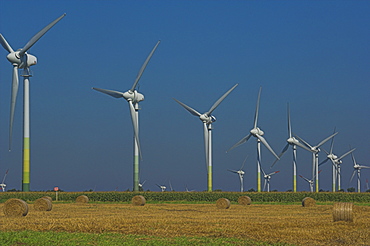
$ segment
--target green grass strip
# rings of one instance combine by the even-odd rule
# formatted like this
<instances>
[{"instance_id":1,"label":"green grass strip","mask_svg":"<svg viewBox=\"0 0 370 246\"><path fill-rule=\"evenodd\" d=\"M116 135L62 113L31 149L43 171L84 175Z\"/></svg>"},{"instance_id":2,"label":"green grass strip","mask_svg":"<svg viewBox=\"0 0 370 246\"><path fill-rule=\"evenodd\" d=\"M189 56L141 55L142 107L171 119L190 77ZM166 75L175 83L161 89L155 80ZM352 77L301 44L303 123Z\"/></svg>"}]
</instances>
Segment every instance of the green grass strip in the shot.
<instances>
[{"instance_id":1,"label":"green grass strip","mask_svg":"<svg viewBox=\"0 0 370 246\"><path fill-rule=\"evenodd\" d=\"M117 233L103 233L99 234L81 233L55 232L49 231L45 232L23 231L19 231L17 232L0 232L0 245L5 246L17 245L38 246L72 246L83 245L110 246L114 245L121 246L125 246L136 245L140 246L147 245L155 246L172 245L199 245L226 246L230 245L261 246L265 246L269 245L278 246L289 245L287 244L272 244L243 239L229 238L218 238L196 237L182 237L166 238L141 235L125 235Z\"/></svg>"}]
</instances>

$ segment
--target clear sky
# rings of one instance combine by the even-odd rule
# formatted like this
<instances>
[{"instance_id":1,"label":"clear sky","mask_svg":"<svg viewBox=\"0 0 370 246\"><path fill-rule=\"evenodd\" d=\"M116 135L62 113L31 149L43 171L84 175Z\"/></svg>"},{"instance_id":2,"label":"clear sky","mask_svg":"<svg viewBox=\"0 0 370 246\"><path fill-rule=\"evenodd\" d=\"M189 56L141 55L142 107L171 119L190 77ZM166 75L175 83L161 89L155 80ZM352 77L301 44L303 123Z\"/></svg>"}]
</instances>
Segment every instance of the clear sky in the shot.
<instances>
[{"instance_id":1,"label":"clear sky","mask_svg":"<svg viewBox=\"0 0 370 246\"><path fill-rule=\"evenodd\" d=\"M132 189L133 133L127 101L116 99L90 89L96 87L122 91L130 89L143 62L157 41L162 40L140 81L139 90L146 98L140 105L140 134L143 159L141 163L141 181L147 180L144 189L159 190L155 183L169 185L169 180L175 190L207 190L207 173L205 163L202 122L179 106L172 98L176 98L201 112L207 111L218 98L235 84L240 84L213 113L218 119L213 125L213 188L229 191L239 191L239 177L226 169L238 169L247 155L244 189L256 188L256 141L252 138L246 143L228 153L229 148L247 134L252 127L258 89L262 86L259 125L275 152L280 153L287 140L287 119L286 104L290 102L293 132L314 145L331 134L335 126L339 134L335 137L334 152L339 156L348 150L350 145L356 148L355 155L357 162L370 166L370 102L369 98L370 80L370 1L134 1L0 1L0 32L14 49L22 48L30 38L50 22L66 12L65 17L34 45L29 52L38 58L38 65L31 67L34 75L31 79L31 190L47 190L57 186L66 191L80 191L92 189L103 191ZM12 66L6 59L7 52L0 46L0 180L8 168L7 189L21 189L23 86L21 82L15 116L12 151L8 152L9 114ZM285 191L292 188L292 153L290 149L271 170L274 157L262 146L262 168L270 172L280 170L271 180L271 189ZM298 174L311 177L311 153L298 148ZM350 156L342 160L342 188L356 187L355 182L348 184L353 168ZM320 189L331 190L331 165L327 162L320 173ZM298 190L309 190L308 183L298 178ZM362 170L362 190L366 179L370 179L370 170ZM329 150L330 142L321 147ZM322 150L320 160L326 157Z\"/></svg>"}]
</instances>

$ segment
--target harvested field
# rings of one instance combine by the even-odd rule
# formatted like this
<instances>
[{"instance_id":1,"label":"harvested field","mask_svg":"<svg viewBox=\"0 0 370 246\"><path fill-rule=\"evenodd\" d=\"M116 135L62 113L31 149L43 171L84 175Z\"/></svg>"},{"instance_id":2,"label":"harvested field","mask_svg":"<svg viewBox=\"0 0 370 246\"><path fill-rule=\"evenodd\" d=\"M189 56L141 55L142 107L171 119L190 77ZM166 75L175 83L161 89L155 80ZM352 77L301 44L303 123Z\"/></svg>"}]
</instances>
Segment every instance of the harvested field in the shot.
<instances>
[{"instance_id":1,"label":"harvested field","mask_svg":"<svg viewBox=\"0 0 370 246\"><path fill-rule=\"evenodd\" d=\"M354 206L354 222L333 222L333 205L319 205L309 208L298 205L255 205L245 206L237 204L231 204L231 208L224 210L217 209L214 204L147 204L143 206L134 206L130 204L87 204L83 206L73 203L68 204L54 204L53 210L49 212L37 211L32 211L25 217L9 218L0 213L0 231L26 230L43 231L87 232L91 233L116 232L124 234L143 235L152 235L162 237L180 237L180 236L245 238L272 243L286 243L298 245L369 245L370 239L370 207L362 206ZM4 204L0 204L1 212Z\"/></svg>"}]
</instances>

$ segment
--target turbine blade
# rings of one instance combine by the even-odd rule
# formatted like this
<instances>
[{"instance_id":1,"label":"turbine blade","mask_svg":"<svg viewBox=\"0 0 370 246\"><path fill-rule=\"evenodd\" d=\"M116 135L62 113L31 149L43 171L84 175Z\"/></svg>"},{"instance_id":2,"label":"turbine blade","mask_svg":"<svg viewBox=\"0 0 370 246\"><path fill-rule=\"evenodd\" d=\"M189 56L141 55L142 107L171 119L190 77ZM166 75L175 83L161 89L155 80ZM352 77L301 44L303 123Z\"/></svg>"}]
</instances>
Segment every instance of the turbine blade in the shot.
<instances>
[{"instance_id":1,"label":"turbine blade","mask_svg":"<svg viewBox=\"0 0 370 246\"><path fill-rule=\"evenodd\" d=\"M273 150L265 139L266 138L264 138L261 136L257 134L256 137L257 135L257 137L267 148L276 158L280 160L280 158Z\"/></svg>"},{"instance_id":2,"label":"turbine blade","mask_svg":"<svg viewBox=\"0 0 370 246\"><path fill-rule=\"evenodd\" d=\"M128 101L129 105L130 111L132 122L133 127L134 131L134 134L138 147L140 158L142 158L141 153L141 149L140 145L139 136L138 123L136 117L136 111L133 104L131 100Z\"/></svg>"},{"instance_id":3,"label":"turbine blade","mask_svg":"<svg viewBox=\"0 0 370 246\"><path fill-rule=\"evenodd\" d=\"M257 126L258 116L259 110L260 96L262 88L263 87L260 87L257 100L255 115L254 120L254 128L258 127Z\"/></svg>"},{"instance_id":4,"label":"turbine blade","mask_svg":"<svg viewBox=\"0 0 370 246\"><path fill-rule=\"evenodd\" d=\"M333 134L321 141L316 147L320 147L322 145L326 142L333 137L339 133L337 132Z\"/></svg>"},{"instance_id":5,"label":"turbine blade","mask_svg":"<svg viewBox=\"0 0 370 246\"><path fill-rule=\"evenodd\" d=\"M300 147L310 152L312 152L312 150L305 145L299 142L298 142L296 143L295 144L295 145Z\"/></svg>"},{"instance_id":6,"label":"turbine blade","mask_svg":"<svg viewBox=\"0 0 370 246\"><path fill-rule=\"evenodd\" d=\"M65 13L59 17L52 22L50 24L45 27L29 40L29 42L23 47L19 53L20 56L23 56L25 52L33 46L44 34L48 31L58 22L66 15Z\"/></svg>"},{"instance_id":7,"label":"turbine blade","mask_svg":"<svg viewBox=\"0 0 370 246\"><path fill-rule=\"evenodd\" d=\"M290 115L290 110L289 103L287 104L288 118L288 130L289 138L293 137L292 136L291 124Z\"/></svg>"},{"instance_id":8,"label":"turbine blade","mask_svg":"<svg viewBox=\"0 0 370 246\"><path fill-rule=\"evenodd\" d=\"M327 155L332 154L332 152L328 153L330 152L327 152L324 148L323 150Z\"/></svg>"},{"instance_id":9,"label":"turbine blade","mask_svg":"<svg viewBox=\"0 0 370 246\"><path fill-rule=\"evenodd\" d=\"M320 163L319 162L319 166L320 166L326 163L329 159L330 158L326 158L325 160Z\"/></svg>"},{"instance_id":10,"label":"turbine blade","mask_svg":"<svg viewBox=\"0 0 370 246\"><path fill-rule=\"evenodd\" d=\"M274 166L276 163L283 155L287 150L289 146L289 144L288 142L280 154L278 155L279 159L276 158L274 162L271 166L270 168Z\"/></svg>"},{"instance_id":11,"label":"turbine blade","mask_svg":"<svg viewBox=\"0 0 370 246\"><path fill-rule=\"evenodd\" d=\"M264 186L263 191L266 191L266 187L267 181L265 178L264 182Z\"/></svg>"},{"instance_id":12,"label":"turbine blade","mask_svg":"<svg viewBox=\"0 0 370 246\"><path fill-rule=\"evenodd\" d=\"M95 90L111 96L117 98L123 98L123 93L121 92L110 90L97 88L93 87L94 88L91 88Z\"/></svg>"},{"instance_id":13,"label":"turbine blade","mask_svg":"<svg viewBox=\"0 0 370 246\"><path fill-rule=\"evenodd\" d=\"M353 153L351 153L352 159L355 167L356 164L357 165L355 158Z\"/></svg>"},{"instance_id":14,"label":"turbine blade","mask_svg":"<svg viewBox=\"0 0 370 246\"><path fill-rule=\"evenodd\" d=\"M183 103L174 98L172 99L174 100L187 110L189 112L193 115L195 116L199 116L198 117L202 115L199 113L199 112Z\"/></svg>"},{"instance_id":15,"label":"turbine blade","mask_svg":"<svg viewBox=\"0 0 370 246\"><path fill-rule=\"evenodd\" d=\"M310 180L301 175L298 176L300 177L305 180L305 181L310 182Z\"/></svg>"},{"instance_id":16,"label":"turbine blade","mask_svg":"<svg viewBox=\"0 0 370 246\"><path fill-rule=\"evenodd\" d=\"M354 176L356 172L356 170L354 170L351 177L349 182L351 183L351 181L352 181Z\"/></svg>"},{"instance_id":17,"label":"turbine blade","mask_svg":"<svg viewBox=\"0 0 370 246\"><path fill-rule=\"evenodd\" d=\"M12 82L11 101L10 113L9 136L9 151L11 150L12 142L12 133L14 117L16 101L19 86L18 69L17 65L14 65L13 68Z\"/></svg>"},{"instance_id":18,"label":"turbine blade","mask_svg":"<svg viewBox=\"0 0 370 246\"><path fill-rule=\"evenodd\" d=\"M330 150L330 154L334 153L333 152L334 136L331 141ZM334 130L333 135L336 131L336 127L334 127Z\"/></svg>"},{"instance_id":19,"label":"turbine blade","mask_svg":"<svg viewBox=\"0 0 370 246\"><path fill-rule=\"evenodd\" d=\"M362 169L363 168L370 168L369 166L359 165L358 167Z\"/></svg>"},{"instance_id":20,"label":"turbine blade","mask_svg":"<svg viewBox=\"0 0 370 246\"><path fill-rule=\"evenodd\" d=\"M159 40L154 47L146 59L144 63L138 73L135 81L131 89L129 90L133 92L135 89L147 65L151 58L161 41Z\"/></svg>"},{"instance_id":21,"label":"turbine blade","mask_svg":"<svg viewBox=\"0 0 370 246\"><path fill-rule=\"evenodd\" d=\"M245 164L248 157L248 155L247 155L240 169L241 170L242 170Z\"/></svg>"},{"instance_id":22,"label":"turbine blade","mask_svg":"<svg viewBox=\"0 0 370 246\"><path fill-rule=\"evenodd\" d=\"M234 173L237 173L237 171L228 169L227 170Z\"/></svg>"},{"instance_id":23,"label":"turbine blade","mask_svg":"<svg viewBox=\"0 0 370 246\"><path fill-rule=\"evenodd\" d=\"M300 136L295 135L295 137L296 137L301 141L303 142L305 146L309 149L310 152L312 152L312 146L306 142L306 141L299 137ZM298 146L302 147L299 145L298 145Z\"/></svg>"},{"instance_id":24,"label":"turbine blade","mask_svg":"<svg viewBox=\"0 0 370 246\"><path fill-rule=\"evenodd\" d=\"M353 152L356 148L355 148L353 149L352 149L344 154L337 159L340 160L349 154Z\"/></svg>"},{"instance_id":25,"label":"turbine blade","mask_svg":"<svg viewBox=\"0 0 370 246\"><path fill-rule=\"evenodd\" d=\"M4 48L6 50L10 53L14 52L14 51L11 46L10 46L6 40L2 35L1 33L0 36L0 42L1 44Z\"/></svg>"},{"instance_id":26,"label":"turbine blade","mask_svg":"<svg viewBox=\"0 0 370 246\"><path fill-rule=\"evenodd\" d=\"M250 134L243 138L228 150L225 152L228 152L233 149L249 140L249 139L252 135L251 132Z\"/></svg>"},{"instance_id":27,"label":"turbine blade","mask_svg":"<svg viewBox=\"0 0 370 246\"><path fill-rule=\"evenodd\" d=\"M208 114L208 116L212 114L212 113L225 98L234 90L237 85L238 87L238 84L236 84L230 89L222 96L217 100L206 114L207 116Z\"/></svg>"},{"instance_id":28,"label":"turbine blade","mask_svg":"<svg viewBox=\"0 0 370 246\"><path fill-rule=\"evenodd\" d=\"M273 172L267 175L269 176L273 175L280 172L281 171L277 171Z\"/></svg>"}]
</instances>

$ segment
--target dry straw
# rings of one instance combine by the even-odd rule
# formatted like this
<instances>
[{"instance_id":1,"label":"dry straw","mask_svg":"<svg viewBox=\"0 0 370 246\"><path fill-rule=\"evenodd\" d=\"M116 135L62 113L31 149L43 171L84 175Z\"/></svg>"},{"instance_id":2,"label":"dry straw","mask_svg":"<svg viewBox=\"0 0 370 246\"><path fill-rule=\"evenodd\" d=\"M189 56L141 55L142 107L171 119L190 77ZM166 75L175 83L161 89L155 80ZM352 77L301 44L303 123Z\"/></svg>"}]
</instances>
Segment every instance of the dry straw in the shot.
<instances>
[{"instance_id":1,"label":"dry straw","mask_svg":"<svg viewBox=\"0 0 370 246\"><path fill-rule=\"evenodd\" d=\"M144 206L146 202L146 201L145 197L141 195L136 195L138 196L134 196L132 199L132 205L137 206Z\"/></svg>"},{"instance_id":2,"label":"dry straw","mask_svg":"<svg viewBox=\"0 0 370 246\"><path fill-rule=\"evenodd\" d=\"M314 207L316 205L316 201L312 198L308 197L305 197L302 201L302 206L305 207Z\"/></svg>"},{"instance_id":3,"label":"dry straw","mask_svg":"<svg viewBox=\"0 0 370 246\"><path fill-rule=\"evenodd\" d=\"M35 201L33 206L34 208L34 210L39 211L51 211L52 209L52 202L47 198L43 198L45 197L41 198L40 198Z\"/></svg>"},{"instance_id":4,"label":"dry straw","mask_svg":"<svg viewBox=\"0 0 370 246\"><path fill-rule=\"evenodd\" d=\"M81 195L76 198L76 203L88 203L89 202L89 198L85 195Z\"/></svg>"},{"instance_id":5,"label":"dry straw","mask_svg":"<svg viewBox=\"0 0 370 246\"><path fill-rule=\"evenodd\" d=\"M333 210L333 220L334 222L339 221L353 222L353 203L350 203L340 202L338 203L334 203Z\"/></svg>"},{"instance_id":6,"label":"dry straw","mask_svg":"<svg viewBox=\"0 0 370 246\"><path fill-rule=\"evenodd\" d=\"M28 213L28 206L26 202L20 199L12 198L13 199L8 199L5 203L3 209L3 211L6 217L7 216L15 217L26 216Z\"/></svg>"},{"instance_id":7,"label":"dry straw","mask_svg":"<svg viewBox=\"0 0 370 246\"><path fill-rule=\"evenodd\" d=\"M238 199L238 203L241 205L250 205L252 202L251 198L248 196L240 196Z\"/></svg>"},{"instance_id":8,"label":"dry straw","mask_svg":"<svg viewBox=\"0 0 370 246\"><path fill-rule=\"evenodd\" d=\"M44 196L41 198L45 198L49 200L51 201L49 202L52 202L52 198L49 196Z\"/></svg>"},{"instance_id":9,"label":"dry straw","mask_svg":"<svg viewBox=\"0 0 370 246\"><path fill-rule=\"evenodd\" d=\"M216 203L216 207L220 209L228 209L230 206L230 201L228 199L224 198L221 198L217 200Z\"/></svg>"}]
</instances>

